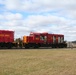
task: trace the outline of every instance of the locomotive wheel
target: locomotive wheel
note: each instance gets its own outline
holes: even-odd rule
[[[38,45],[34,45],[34,48],[39,48],[39,46]]]
[[[11,49],[12,48],[12,44],[10,43],[8,43],[7,46],[8,49]]]
[[[25,45],[25,49],[29,49],[29,45],[27,45],[29,44]]]

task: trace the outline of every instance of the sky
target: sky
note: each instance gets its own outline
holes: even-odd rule
[[[15,38],[19,38],[18,37],[22,38],[22,36],[27,35],[29,35],[31,31],[32,32],[46,32],[54,34],[63,34],[66,41],[72,41],[76,40],[76,1],[74,0],[0,0],[0,30],[13,30],[15,33]]]

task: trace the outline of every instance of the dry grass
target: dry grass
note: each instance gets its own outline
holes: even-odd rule
[[[59,50],[53,49],[33,49],[35,50],[31,49],[33,50],[29,49],[31,50],[0,50],[0,75],[76,75],[76,50],[74,49],[57,49]]]

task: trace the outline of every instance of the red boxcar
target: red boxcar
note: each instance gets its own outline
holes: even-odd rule
[[[14,41],[14,31],[2,30],[0,30],[0,47],[10,47]]]
[[[66,44],[64,42],[64,35],[60,34],[55,34],[41,33],[30,33],[30,35],[28,36],[24,36],[23,41],[25,48],[28,47],[37,47],[35,48],[40,47],[55,47],[53,48],[60,47],[66,47]]]

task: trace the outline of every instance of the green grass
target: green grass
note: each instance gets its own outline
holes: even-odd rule
[[[32,49],[28,50],[27,49],[25,50],[16,50],[12,49],[14,50],[0,50],[0,75],[76,75],[76,50],[74,49],[61,49],[57,50],[59,49],[55,50],[57,49],[36,49],[32,50],[34,49],[30,50]]]

